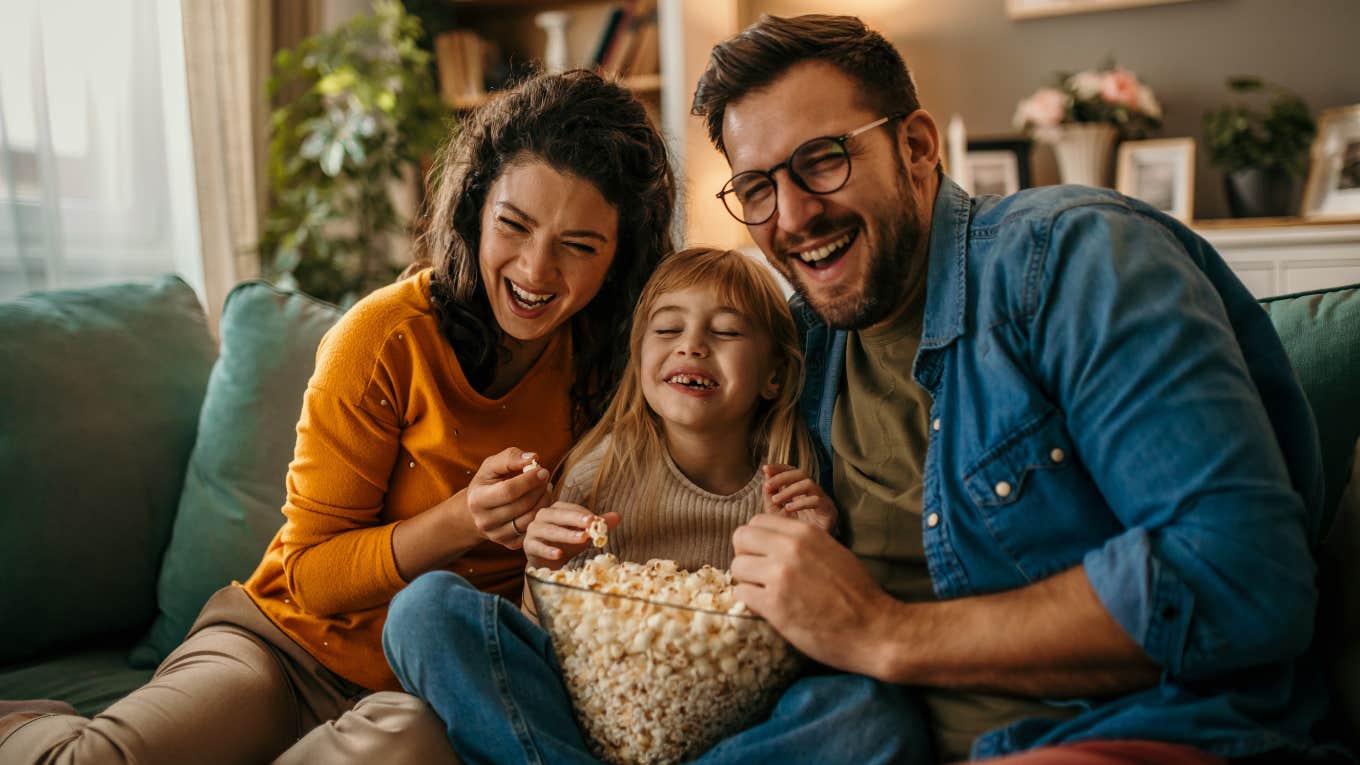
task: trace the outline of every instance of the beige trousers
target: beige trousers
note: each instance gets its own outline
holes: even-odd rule
[[[455,765],[458,761],[445,736],[443,725],[423,701],[404,693],[369,693],[330,672],[272,624],[239,588],[228,586],[208,601],[186,640],[160,666],[150,681],[93,718],[51,714],[28,721],[0,742],[0,765],[162,764],[255,765],[262,763],[421,763]]]

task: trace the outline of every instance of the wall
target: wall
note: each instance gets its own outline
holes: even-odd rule
[[[1360,30],[1360,2],[1353,0],[1211,0],[1019,21],[1007,19],[1004,0],[742,0],[741,21],[743,28],[764,13],[789,16],[812,11],[858,14],[900,48],[915,77],[924,106],[943,123],[951,113],[963,114],[970,136],[1014,134],[1010,121],[1016,102],[1040,86],[1052,83],[1055,71],[1072,71],[1098,65],[1111,58],[1135,72],[1153,88],[1167,116],[1158,137],[1192,136],[1202,143],[1200,124],[1204,110],[1226,100],[1225,78],[1232,74],[1254,74],[1295,89],[1314,110],[1360,102],[1360,70],[1355,57],[1355,40]],[[1195,212],[1198,219],[1227,216],[1220,173],[1208,167],[1202,145],[1197,147]],[[1035,156],[1035,181],[1056,182],[1051,152],[1043,148]]]

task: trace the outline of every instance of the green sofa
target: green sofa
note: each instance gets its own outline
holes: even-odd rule
[[[45,697],[67,700],[86,715],[97,712],[148,678],[157,662],[180,641],[204,601],[219,586],[248,577],[281,521],[285,474],[292,452],[296,419],[319,339],[342,313],[336,307],[259,282],[241,284],[228,295],[218,348],[192,290],[176,277],[153,283],[36,293],[0,306],[0,486],[5,486],[0,525],[0,699]],[[1347,479],[1360,427],[1360,285],[1263,300],[1288,349],[1319,419],[1330,505],[1335,508]],[[1323,629],[1334,653],[1350,648],[1351,687],[1356,687],[1355,624],[1332,618]],[[1350,730],[1360,729],[1353,705],[1348,708]]]

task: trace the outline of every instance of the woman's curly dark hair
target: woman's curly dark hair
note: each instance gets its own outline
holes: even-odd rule
[[[573,341],[572,426],[578,436],[601,415],[626,364],[631,310],[647,279],[663,256],[671,251],[670,227],[675,197],[675,182],[663,139],[649,121],[643,105],[626,89],[585,70],[532,76],[465,117],[431,172],[438,182],[421,239],[421,259],[432,264],[431,297],[433,311],[469,382],[479,390],[489,385],[498,362],[501,335],[479,273],[478,260],[482,212],[491,186],[510,163],[531,159],[592,183],[618,212],[619,227],[616,254],[602,287],[593,299],[570,320]]]

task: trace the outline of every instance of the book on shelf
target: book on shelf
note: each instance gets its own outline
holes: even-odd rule
[[[600,67],[604,61],[621,23],[625,20],[626,12],[623,6],[616,5],[609,11],[598,43],[595,52],[590,61],[591,65],[596,68]]]
[[[616,21],[611,13],[611,20],[606,26],[606,37],[599,46],[602,54],[598,63],[600,71],[607,76],[620,78],[638,74],[647,74],[659,71],[659,31],[657,27],[656,0],[636,0],[623,8]]]
[[[488,58],[496,56],[494,47],[474,32],[466,29],[455,29],[439,35],[435,41],[436,63],[439,76],[441,97],[445,102],[456,106],[475,102],[485,95],[485,80]]]

